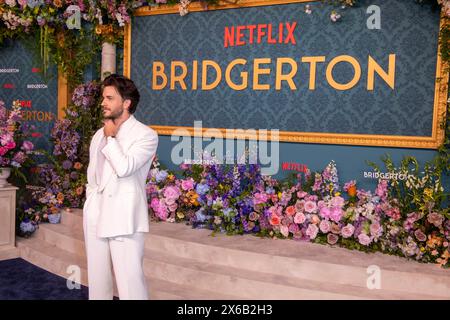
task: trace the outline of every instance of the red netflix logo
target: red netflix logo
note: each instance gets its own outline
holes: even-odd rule
[[[22,108],[31,108],[32,106],[32,100],[20,100],[20,104]]]
[[[309,169],[308,169],[307,165],[302,164],[298,163],[284,162],[282,164],[282,170],[284,171],[288,170],[292,170],[300,172],[307,173]]]
[[[288,22],[284,23],[279,23],[277,27],[270,24],[246,25],[225,27],[224,32],[224,47],[226,48],[230,46],[240,46],[248,44],[258,43],[259,44],[264,41],[270,44],[290,44],[295,45],[296,41],[294,31],[297,25],[297,21],[291,23]]]
[[[36,67],[32,68],[32,73],[40,73],[41,71],[41,69],[39,68],[34,68]]]
[[[4,89],[15,89],[15,85],[11,83],[5,83],[3,86]]]

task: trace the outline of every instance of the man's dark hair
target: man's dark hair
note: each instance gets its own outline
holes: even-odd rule
[[[131,102],[129,109],[130,114],[133,114],[135,111],[140,99],[140,95],[138,90],[133,81],[126,77],[121,75],[115,74],[111,74],[103,80],[102,89],[107,86],[111,86],[115,87],[118,92],[123,100],[129,99]]]

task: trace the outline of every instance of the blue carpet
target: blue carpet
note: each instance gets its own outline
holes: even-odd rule
[[[84,300],[88,299],[88,288],[82,285],[80,289],[76,289],[71,290],[66,287],[66,279],[51,273],[28,262],[22,259],[18,258],[8,260],[0,261],[0,300]]]

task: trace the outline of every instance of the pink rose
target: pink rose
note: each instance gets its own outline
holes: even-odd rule
[[[332,233],[329,233],[327,236],[327,242],[331,245],[335,245],[339,239],[340,238],[336,235]]]
[[[341,219],[343,215],[343,211],[341,207],[332,207],[332,209],[330,211],[330,219],[336,222],[339,222]]]
[[[371,238],[367,235],[363,233],[362,233],[358,236],[358,240],[360,244],[367,246],[371,243]]]
[[[289,231],[288,226],[286,226],[282,225],[281,227],[280,225],[280,232],[284,237],[288,237],[289,235]]]
[[[311,223],[314,224],[318,224],[320,222],[320,218],[316,215],[315,214],[311,215]]]
[[[171,199],[175,200],[179,198],[180,194],[180,192],[178,188],[174,186],[167,186],[164,191],[164,197],[168,199]]]
[[[290,206],[285,209],[285,213],[289,216],[293,216],[296,212],[294,206]]]
[[[339,225],[334,223],[332,223],[331,226],[331,232],[335,234],[340,234],[341,231]]]
[[[331,225],[329,221],[327,220],[322,220],[319,225],[320,231],[323,233],[328,233],[331,229]]]
[[[295,204],[295,208],[297,212],[302,212],[304,209],[304,205],[305,201],[303,200],[297,200]]]
[[[298,191],[297,193],[297,197],[300,199],[304,198],[307,194],[308,196],[308,193],[303,191]]]
[[[331,201],[331,205],[334,207],[343,207],[345,202],[345,199],[343,197],[337,196],[338,197],[333,197]]]
[[[298,224],[300,224],[304,223],[306,219],[305,215],[301,212],[297,212],[295,216],[294,217],[294,222]]]
[[[177,203],[173,203],[173,204],[168,205],[168,208],[170,212],[173,212],[177,209],[178,205]]]
[[[355,229],[353,225],[349,224],[346,225],[346,226],[341,229],[341,233],[344,238],[348,238],[352,236],[354,232]]]
[[[373,222],[370,226],[370,232],[372,236],[377,237],[381,236],[383,230],[379,222]]]
[[[320,209],[320,216],[324,218],[330,218],[331,213],[330,208],[329,208],[325,206]]]
[[[419,229],[417,229],[414,233],[414,234],[417,239],[418,240],[422,242],[426,241],[427,238],[425,234]]]
[[[182,180],[181,185],[181,186],[184,191],[188,191],[193,189],[194,187],[194,182],[192,178],[188,178],[190,179]]]
[[[33,143],[29,141],[24,141],[22,145],[22,149],[25,151],[32,151],[34,147]]]
[[[307,201],[305,204],[305,211],[309,213],[313,213],[317,211],[317,204],[315,202],[311,201]]]
[[[432,224],[437,227],[440,227],[442,224],[444,220],[444,217],[440,214],[436,212],[433,212],[429,213],[427,218],[428,222]]]
[[[278,215],[274,214],[272,214],[270,220],[270,224],[274,226],[278,226],[280,223],[280,219]]]
[[[308,235],[311,240],[315,239],[319,230],[317,226],[314,224],[310,224],[307,229],[306,231],[306,235]]]

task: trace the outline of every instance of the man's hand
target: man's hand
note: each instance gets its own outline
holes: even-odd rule
[[[115,121],[110,119],[106,119],[104,122],[104,133],[105,137],[113,136],[117,136],[116,135],[119,129],[121,123],[115,122]]]

